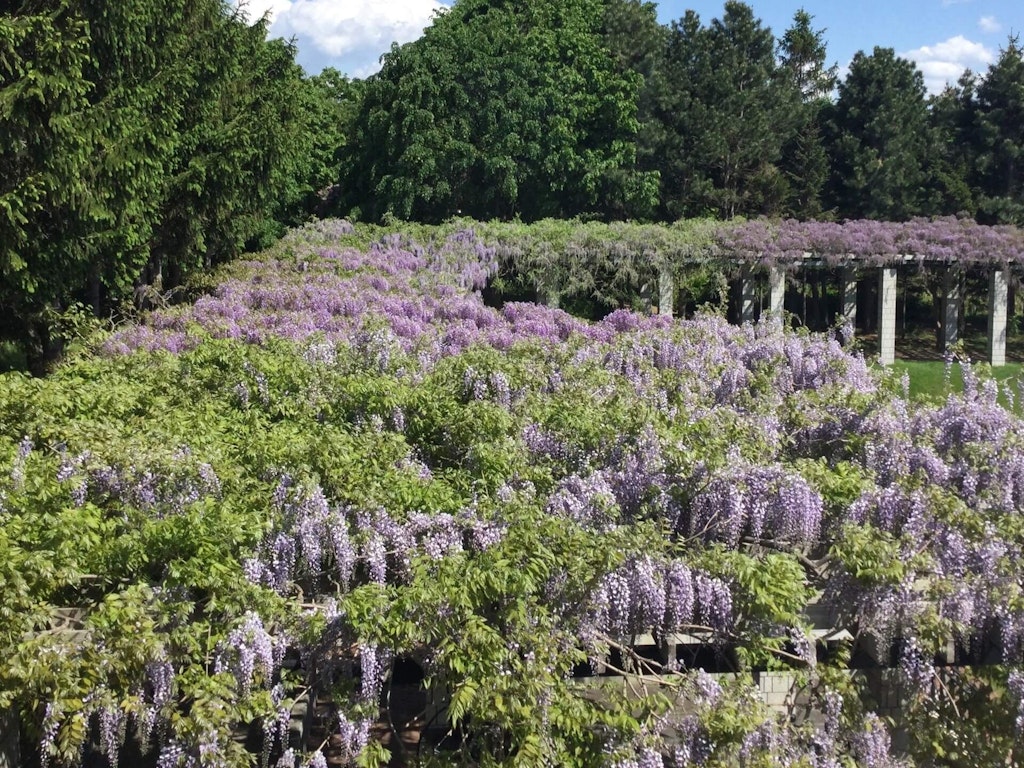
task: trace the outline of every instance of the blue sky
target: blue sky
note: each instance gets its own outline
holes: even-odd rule
[[[938,92],[947,81],[955,81],[966,66],[981,73],[998,55],[1009,34],[1024,32],[1024,2],[1020,0],[863,0],[859,2],[764,0],[751,3],[755,13],[779,38],[791,22],[796,9],[803,7],[814,16],[814,28],[824,28],[830,62],[838,63],[843,70],[858,50],[869,52],[874,46],[893,47],[898,54],[914,60],[923,72],[929,91]],[[246,13],[255,18],[269,11],[272,21],[270,36],[296,38],[299,62],[312,74],[330,65],[353,77],[364,77],[377,70],[379,57],[394,43],[416,39],[435,13],[446,5],[438,0],[245,0]],[[683,16],[688,7],[696,11],[705,25],[721,14],[725,1],[665,0],[658,4],[659,18],[664,24]]]

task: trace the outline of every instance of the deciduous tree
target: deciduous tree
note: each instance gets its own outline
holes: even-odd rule
[[[485,0],[458,0],[450,10],[438,16],[420,40],[393,49],[385,56],[382,70],[366,82],[363,102],[345,151],[345,170],[342,182],[348,205],[365,218],[376,219],[389,212],[400,217],[436,220],[461,212],[481,218],[519,216],[526,219],[591,212],[609,176],[633,165],[638,76],[620,70],[601,39],[605,4],[600,0],[492,2]]]

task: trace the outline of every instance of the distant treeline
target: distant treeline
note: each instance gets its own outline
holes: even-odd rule
[[[459,213],[481,219],[589,216],[602,219],[675,220],[683,217],[761,215],[773,217],[906,220],[915,216],[967,214],[984,223],[1024,223],[1024,59],[1017,39],[1012,37],[985,74],[965,73],[957,85],[929,98],[919,69],[887,48],[856,55],[843,82],[827,56],[825,34],[802,9],[778,39],[744,2],[726,2],[722,16],[705,25],[693,11],[669,26],[658,24],[654,4],[627,0],[537,0],[531,3],[458,0],[416,41],[390,50],[379,73],[368,79],[343,155],[340,215],[376,219],[390,213],[400,218],[438,221]]]
[[[986,73],[966,73],[958,84],[931,98],[915,65],[884,48],[856,55],[842,83],[827,53],[825,34],[802,9],[778,39],[745,3],[727,2],[720,17],[705,25],[693,11],[668,26],[658,23],[654,4],[633,0],[457,0],[414,42],[390,49],[377,75],[352,82],[332,70],[308,78],[295,63],[293,46],[266,38],[266,23],[251,24],[221,0],[124,1],[16,0],[0,18],[0,338],[16,339],[40,369],[84,315],[107,316],[124,304],[139,306],[240,252],[267,244],[287,226],[327,213],[359,221],[538,220],[545,218],[653,222],[741,216],[829,220],[961,216],[989,224],[1024,224],[1024,54],[1013,36]]]

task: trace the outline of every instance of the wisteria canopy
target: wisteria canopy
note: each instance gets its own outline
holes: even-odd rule
[[[453,226],[472,226],[479,236],[496,247],[500,256],[519,259],[525,254],[543,252],[555,262],[585,254],[624,258],[641,256],[662,265],[677,266],[713,260],[762,266],[788,266],[813,258],[832,266],[853,265],[874,266],[897,265],[913,262],[1001,267],[1024,261],[1024,231],[1011,225],[980,225],[969,219],[943,217],[896,222],[861,219],[839,222],[758,219],[721,222],[710,220],[685,220],[669,225],[589,222],[582,224],[548,219],[527,225],[496,222],[456,222],[436,228],[442,232]]]
[[[1024,644],[1024,424],[1012,409],[1016,394],[961,366],[965,390],[934,404],[910,401],[903,385],[830,336],[793,332],[775,321],[733,327],[714,314],[682,321],[619,310],[594,323],[530,302],[487,306],[480,295],[501,257],[484,227],[429,241],[391,232],[362,247],[348,222],[327,220],[293,231],[270,251],[222,270],[212,293],[106,335],[43,381],[9,373],[0,384],[0,707],[17,714],[26,761],[55,767],[90,760],[170,766],[386,764],[508,766],[887,766],[905,764],[1011,764],[1020,757]],[[865,254],[945,257],[974,237],[971,259],[1014,262],[1020,234],[951,221],[902,225],[746,224],[710,235],[738,252]],[[770,709],[755,693],[759,673],[790,670],[812,717]],[[893,722],[858,672],[867,650],[893,674],[904,704]],[[423,712],[401,711],[399,690],[419,695]],[[309,711],[301,742],[288,732],[302,707]]]

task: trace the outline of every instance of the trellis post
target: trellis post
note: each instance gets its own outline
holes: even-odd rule
[[[782,267],[776,266],[772,266],[769,270],[769,281],[770,295],[769,310],[773,316],[781,316],[784,308],[785,292],[785,271]]]
[[[659,273],[659,296],[658,313],[669,317],[673,316],[674,307],[675,291],[674,275],[670,267],[666,265],[661,267]]]
[[[753,322],[756,318],[757,297],[755,277],[753,271],[748,267],[744,267],[740,278],[741,292],[741,303],[740,322],[743,323]]]
[[[1007,304],[1008,297],[1007,272],[1005,268],[992,269],[990,276],[989,296],[988,342],[989,362],[992,366],[1001,366],[1005,364],[1005,354],[1007,323]]]
[[[895,267],[882,267],[879,271],[878,298],[878,328],[879,362],[883,365],[891,365],[895,360],[895,345],[897,294],[897,271]]]
[[[942,294],[940,306],[941,313],[938,343],[938,351],[946,351],[957,342],[959,327],[960,279],[959,269],[952,265],[943,268],[942,283]]]
[[[858,285],[855,267],[847,267],[842,270],[841,278],[842,310],[842,315],[845,323],[856,329],[857,311],[857,293]]]

